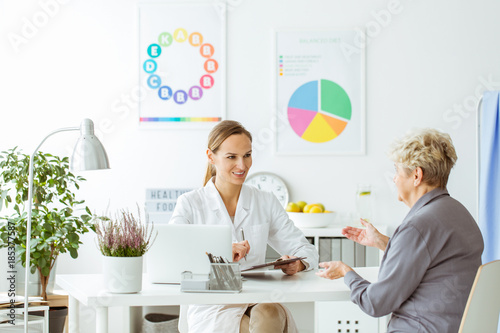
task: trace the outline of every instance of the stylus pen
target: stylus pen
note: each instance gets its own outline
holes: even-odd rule
[[[242,241],[245,241],[245,238],[243,228],[239,229],[241,230]],[[246,259],[244,260],[248,260],[246,258],[246,253],[244,257]]]

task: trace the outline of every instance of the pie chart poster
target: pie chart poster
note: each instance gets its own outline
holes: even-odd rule
[[[139,81],[141,94],[139,100],[139,121],[141,128],[203,128],[212,127],[214,123],[222,120],[225,116],[225,6],[218,4],[141,4],[139,8]]]
[[[362,32],[358,30],[339,31],[276,31],[275,43],[276,51],[276,123],[275,148],[277,154],[289,155],[293,154],[308,155],[333,154],[342,155],[365,154],[364,65],[364,46],[359,43],[363,40]]]

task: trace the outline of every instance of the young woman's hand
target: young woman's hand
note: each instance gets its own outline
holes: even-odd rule
[[[292,275],[296,273],[305,269],[306,268],[304,264],[303,264],[301,260],[297,260],[288,264],[282,265],[274,266],[275,269],[279,268],[280,269],[286,274],[288,275]],[[280,258],[280,259],[284,260],[289,259],[296,258],[296,256],[291,256],[285,255]]]
[[[248,241],[246,240],[237,243],[233,243],[232,246],[233,262],[237,262],[243,258],[248,254],[250,250],[250,246]]]

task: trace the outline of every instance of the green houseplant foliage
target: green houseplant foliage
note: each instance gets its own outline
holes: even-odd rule
[[[86,179],[76,176],[69,171],[69,161],[68,157],[61,158],[50,154],[39,152],[34,156],[34,176],[31,237],[30,246],[30,269],[31,273],[39,272],[42,292],[41,296],[46,300],[47,296],[46,291],[51,271],[59,254],[68,252],[72,258],[77,258],[81,235],[94,228],[91,222],[91,214],[89,208],[83,205],[84,201],[77,200],[74,191],[79,189],[79,183]],[[22,265],[26,268],[26,233],[28,197],[29,155],[22,154],[17,147],[0,153],[0,190],[2,194],[2,202],[5,207],[13,206],[14,213],[10,216],[0,216],[0,247],[6,247],[10,244],[15,244],[17,260],[21,260]],[[11,230],[14,225],[15,236],[9,235]]]

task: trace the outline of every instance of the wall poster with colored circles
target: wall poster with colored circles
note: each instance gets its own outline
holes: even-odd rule
[[[285,155],[320,155],[325,154],[348,155],[365,155],[365,55],[364,33],[360,30],[295,31],[276,31],[274,60],[275,66],[275,103],[276,117],[275,140],[275,153]]]
[[[226,11],[223,2],[200,4],[196,3],[172,4],[139,4],[139,76],[141,91],[139,106],[139,123],[141,128],[208,128],[225,118],[225,41]]]

